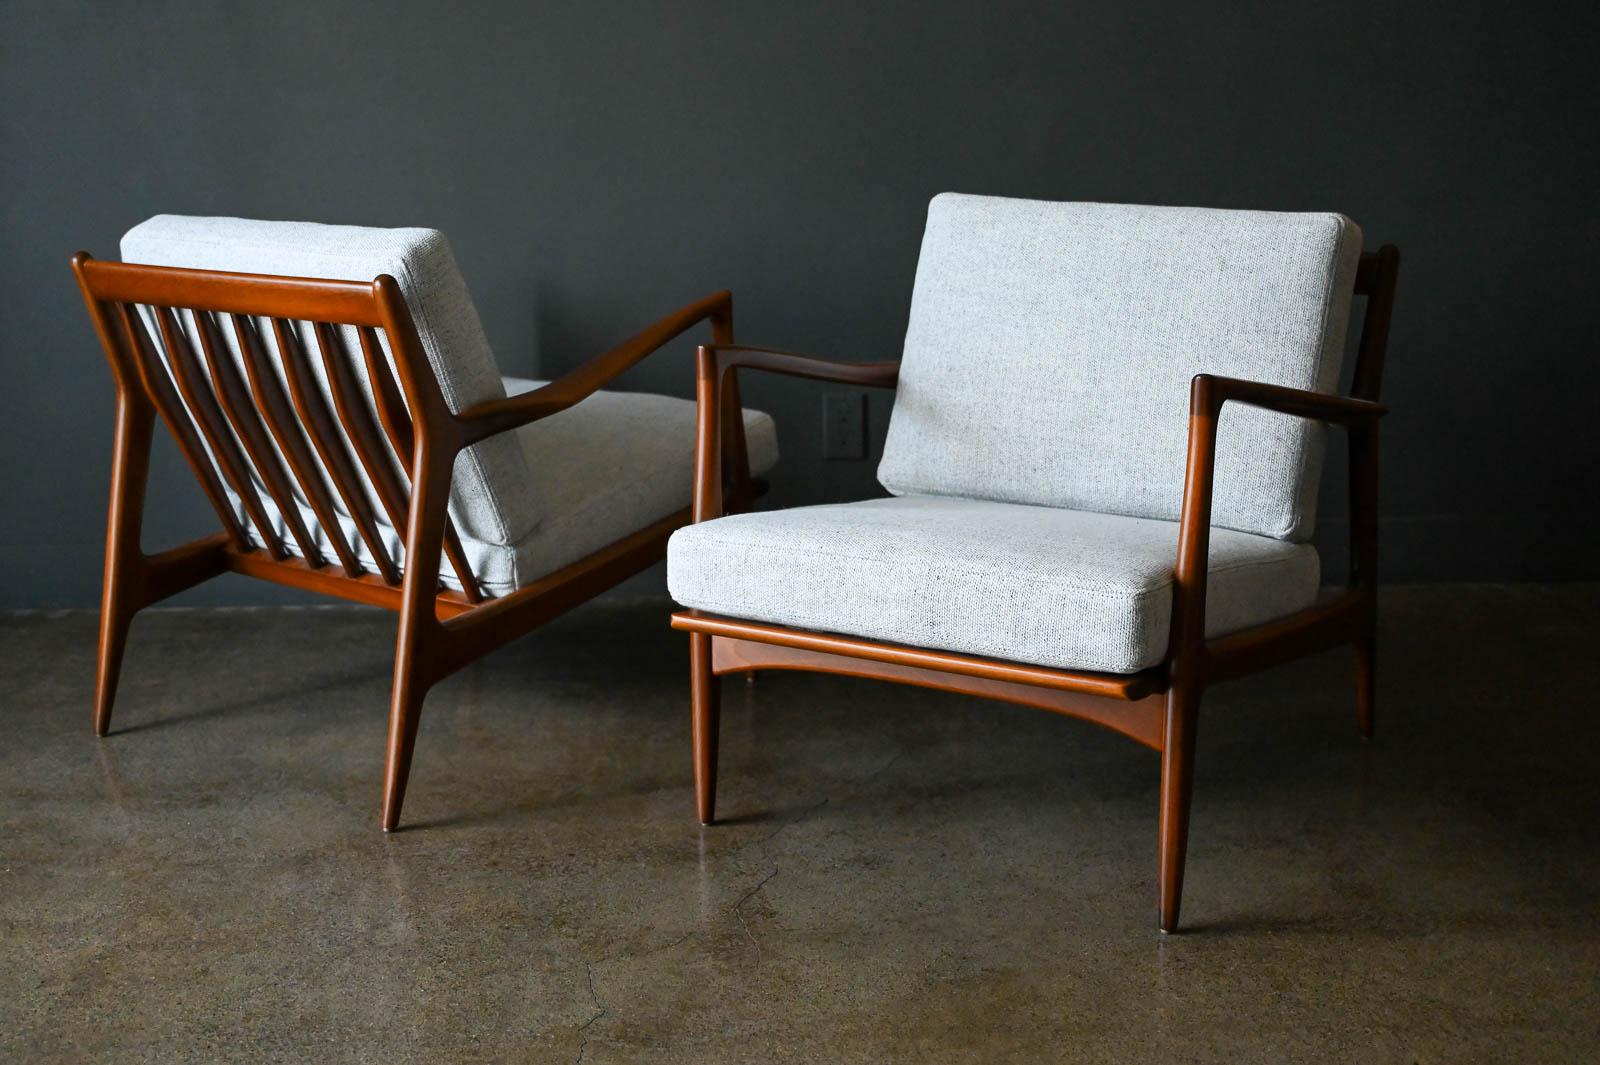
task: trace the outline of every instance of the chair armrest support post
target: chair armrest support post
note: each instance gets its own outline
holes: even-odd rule
[[[743,451],[743,423],[738,401],[737,369],[746,368],[865,387],[894,387],[898,381],[899,362],[845,362],[768,349],[738,346],[720,342],[698,348],[696,367],[698,412],[693,520],[698,523],[724,515],[724,467],[735,434],[739,453]],[[736,473],[734,504],[741,505],[739,480]]]
[[[1373,583],[1376,540],[1377,425],[1388,408],[1378,402],[1201,373],[1192,379],[1188,452],[1174,578],[1174,600],[1168,659],[1190,658],[1204,651],[1209,544],[1214,484],[1217,427],[1223,405],[1231,401],[1338,425],[1351,431],[1351,476],[1352,584],[1370,587]]]

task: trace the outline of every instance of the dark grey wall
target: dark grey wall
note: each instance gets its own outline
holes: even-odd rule
[[[1343,211],[1406,253],[1391,353],[1383,510],[1387,574],[1394,579],[1515,579],[1596,576],[1596,334],[1597,18],[1589,3],[1535,13],[1498,3],[1364,5],[1052,3],[344,4],[322,1],[257,5],[5,3],[0,41],[0,162],[5,200],[0,266],[1,569],[6,607],[92,604],[97,592],[111,414],[111,386],[66,267],[75,248],[114,257],[120,232],[157,211],[439,227],[449,234],[506,372],[555,374],[670,308],[716,287],[733,288],[743,340],[863,358],[897,355],[927,198],[942,189],[1046,198]],[[778,503],[850,498],[874,492],[873,463],[822,462],[818,390],[804,382],[752,379],[747,396],[779,415],[786,458],[776,477]],[[209,527],[205,507],[169,453],[152,492],[149,542],[160,545]],[[691,394],[690,349],[682,344],[634,373],[629,386]],[[208,591],[210,601],[271,595],[242,581]],[[889,407],[874,396],[872,433],[880,437]]]

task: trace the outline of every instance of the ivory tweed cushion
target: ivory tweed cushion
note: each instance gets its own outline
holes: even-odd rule
[[[1161,663],[1167,648],[1178,527],[1175,522],[1045,507],[931,496],[904,497],[730,516],[680,529],[669,542],[668,581],[673,599],[686,606],[747,619],[1066,669],[1129,673]],[[1319,558],[1313,546],[1216,528],[1211,535],[1206,634],[1221,635],[1293,612],[1313,602],[1319,583]]]
[[[878,479],[895,495],[952,495],[1173,520],[1179,515],[1186,452],[1189,381],[1203,372],[1327,392],[1336,388],[1362,233],[1343,215],[1047,202],[946,194],[932,200],[918,265],[899,383]],[[1298,541],[1311,533],[1321,459],[1321,427],[1287,415],[1230,405],[1219,436],[1213,522],[1227,528]]]
[[[501,596],[689,506],[692,496],[696,408],[694,402],[649,394],[601,392],[560,413],[482,442],[464,452],[454,468],[451,507],[471,569],[486,592]],[[123,260],[153,265],[364,281],[389,273],[401,286],[432,369],[451,410],[528,391],[546,382],[501,377],[474,307],[443,234],[427,229],[388,229],[163,215],[140,224],[122,238]],[[770,416],[748,409],[744,414],[751,469],[756,474],[766,473],[777,461],[776,429]],[[374,491],[363,476],[384,548],[403,565],[402,532],[393,528]],[[338,495],[330,489],[345,540],[368,568],[375,563]],[[256,490],[278,541],[294,555],[301,552],[264,485]],[[313,334],[302,327],[300,341],[307,363],[331,409],[331,395]],[[329,537],[296,487],[296,504],[324,559],[334,557]],[[257,323],[264,351],[282,378],[281,360],[266,323]],[[223,479],[231,503],[254,543],[265,546],[236,495]],[[459,589],[459,580],[446,560],[440,560],[444,584]],[[358,356],[350,364],[371,399],[365,368]],[[159,332],[146,317],[154,348],[165,352]],[[221,333],[234,359],[240,358],[230,329]],[[343,339],[352,355],[360,350],[352,330]],[[182,324],[196,346],[193,323],[185,317]]]
[[[502,379],[473,303],[443,233],[423,228],[386,229],[216,217],[158,215],[133,228],[121,240],[123,261],[142,264],[368,282],[385,273],[396,278],[410,310],[422,345],[448,406],[455,411],[505,395]],[[532,489],[524,454],[510,434],[488,439],[466,450],[456,463],[450,510],[463,536],[498,546],[514,544],[531,532],[541,516],[540,502]],[[311,329],[301,328],[301,346],[325,396],[328,392]],[[276,366],[280,356],[265,330],[263,349]],[[351,362],[358,378],[366,388],[366,370],[359,356]],[[345,348],[360,352],[353,330],[345,330]],[[231,330],[224,330],[224,339],[237,358]],[[369,486],[375,513],[383,512]],[[157,335],[155,349],[164,350]]]
[[[696,404],[691,401],[650,394],[601,391],[566,410],[507,434],[527,461],[531,489],[546,503],[543,520],[516,542],[502,545],[462,534],[463,549],[480,584],[493,596],[504,595],[689,506],[692,498]],[[778,459],[776,428],[770,415],[747,409],[744,414],[749,460],[754,474],[769,472]],[[401,557],[403,531],[396,531],[378,510],[378,530],[391,557]],[[279,538],[292,553],[299,550],[269,498],[262,498]],[[346,538],[365,565],[374,564],[352,522],[341,520]],[[332,549],[310,510],[303,505],[300,513],[328,558]],[[506,378],[503,385],[510,396],[529,391],[547,382]],[[441,578],[448,587],[459,589],[457,576],[442,559]]]

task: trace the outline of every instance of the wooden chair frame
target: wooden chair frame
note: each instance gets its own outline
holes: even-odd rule
[[[385,274],[370,282],[279,277],[106,262],[79,252],[71,263],[116,384],[116,416],[94,716],[95,733],[106,736],[131,620],[139,610],[223,573],[232,572],[396,611],[399,616],[381,822],[386,832],[398,826],[423,700],[433,685],[484,655],[663,558],[668,536],[692,517],[689,506],[500,598],[485,598],[466,560],[448,505],[454,463],[463,448],[570,408],[688,329],[707,321],[716,344],[733,341],[731,295],[720,291],[671,314],[626,341],[535,391],[451,412],[429,364],[397,281]],[[222,531],[152,555],[142,549],[141,530],[154,422],[165,422],[221,523]],[[723,394],[731,422],[721,433],[732,500],[747,500],[752,493],[736,384]],[[386,550],[356,467],[366,472],[394,530],[404,529],[404,566]],[[307,365],[294,321],[311,323],[334,403],[331,412]],[[375,564],[369,573],[341,530],[327,486],[337,492]],[[301,517],[290,484],[297,484],[317,516],[335,557],[324,558]],[[296,558],[275,533],[252,479],[253,470],[302,553]],[[287,397],[265,355],[255,319],[268,320],[288,385]],[[141,306],[152,316],[172,364],[170,379],[138,318]],[[236,337],[247,372],[242,380],[219,334],[224,318]],[[351,369],[357,356],[368,370],[377,426]],[[235,492],[265,548],[253,544],[218,476]],[[464,587],[450,591],[438,579],[443,555]],[[345,350],[338,325],[358,330],[360,355]],[[409,484],[399,483],[383,439],[408,469]],[[181,323],[188,311],[202,350],[197,354]],[[388,339],[398,383],[381,349],[379,331]]]
[[[1186,853],[1198,709],[1206,687],[1344,643],[1354,647],[1358,726],[1363,739],[1372,735],[1375,696],[1378,421],[1387,409],[1378,402],[1399,262],[1395,246],[1362,255],[1354,289],[1367,298],[1350,398],[1201,373],[1192,380],[1187,466],[1174,571],[1174,606],[1166,662],[1136,674],[1120,675],[1063,670],[804,630],[687,610],[673,614],[672,627],[690,632],[692,732],[697,808],[702,824],[714,822],[721,675],[769,669],[801,670],[873,678],[997,699],[1082,718],[1123,734],[1161,754],[1157,919],[1163,933],[1177,929]],[[1211,640],[1204,631],[1215,450],[1220,410],[1231,401],[1342,426],[1349,442],[1351,563],[1348,586],[1293,615]],[[899,362],[850,363],[720,343],[699,348],[697,360],[699,406],[695,522],[723,515],[720,420],[724,391],[737,388],[737,369],[751,369],[858,386],[894,388]]]

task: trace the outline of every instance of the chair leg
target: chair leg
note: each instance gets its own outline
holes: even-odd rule
[[[691,652],[691,697],[693,757],[697,811],[700,822],[708,826],[714,822],[720,715],[720,681],[713,671],[712,658],[712,636],[693,632],[690,636]]]
[[[109,582],[103,598],[100,625],[94,716],[93,720],[95,735],[104,737],[108,734],[112,711],[133,612],[122,609],[117,602],[118,595]]]
[[[149,454],[153,436],[153,416],[149,408],[119,392],[116,411],[100,625],[93,727],[99,737],[108,733],[128,633],[146,577],[140,539]]]
[[[1363,740],[1369,740],[1373,737],[1376,689],[1376,637],[1375,626],[1369,625],[1366,630],[1354,643],[1354,677],[1356,689],[1358,729]]]
[[[412,657],[403,646],[397,658],[388,740],[381,827],[387,832],[397,829],[410,771],[422,706],[428,691],[427,686],[419,682],[412,667]]]
[[[1159,855],[1158,875],[1159,927],[1164,934],[1177,930],[1183,883],[1192,792],[1196,723],[1201,694],[1201,685],[1178,678],[1167,694],[1161,772],[1160,814],[1158,835]]]
[[[397,628],[395,665],[381,824],[386,833],[397,829],[410,771],[422,707],[431,686],[441,678],[438,668],[444,634],[434,612],[453,466],[458,451],[450,449],[437,450],[426,433],[417,436],[411,478],[413,490],[404,556],[406,568]]]

